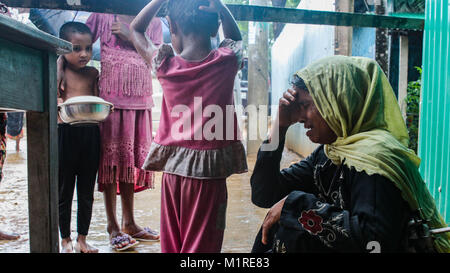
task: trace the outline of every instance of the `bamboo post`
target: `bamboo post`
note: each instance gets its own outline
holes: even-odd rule
[[[249,54],[248,71],[248,109],[247,154],[256,154],[266,135],[262,132],[267,131],[268,121],[268,95],[269,86],[268,37],[268,24],[257,22],[249,22],[249,37],[248,50]],[[263,6],[268,5],[268,0],[251,0],[249,4]],[[256,113],[250,110],[256,108]]]

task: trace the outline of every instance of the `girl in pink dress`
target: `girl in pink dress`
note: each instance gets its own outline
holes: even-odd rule
[[[170,0],[167,4],[169,22],[173,47],[165,44],[158,49],[145,37],[144,33],[149,23],[166,0],[153,0],[138,15],[131,24],[132,40],[138,52],[149,62],[153,62],[152,66],[163,88],[163,99],[160,126],[143,167],[148,170],[163,171],[162,182],[161,213],[161,252],[181,253],[192,252],[221,252],[225,225],[227,198],[226,178],[232,174],[247,172],[247,165],[244,147],[240,139],[240,134],[234,109],[233,90],[235,76],[241,65],[242,47],[241,34],[235,21],[228,9],[220,0]],[[212,49],[211,40],[217,33],[219,25],[219,15],[223,25],[225,39],[218,49]]]
[[[118,250],[123,250],[136,244],[136,240],[148,241],[153,240],[159,240],[159,235],[149,228],[141,228],[135,223],[133,209],[134,193],[153,187],[153,173],[141,169],[152,140],[151,108],[153,104],[152,97],[152,82],[150,66],[139,56],[129,38],[129,24],[133,18],[128,16],[93,13],[88,19],[86,23],[92,31],[94,43],[100,37],[101,49],[101,73],[99,81],[100,97],[114,104],[114,112],[100,125],[101,147],[100,164],[98,174],[99,191],[104,192],[105,204],[108,223],[107,230],[110,235],[112,247]],[[162,29],[160,19],[154,19],[149,26],[145,33],[157,47],[162,41]],[[120,227],[116,217],[116,193],[121,195],[122,205],[122,223]]]

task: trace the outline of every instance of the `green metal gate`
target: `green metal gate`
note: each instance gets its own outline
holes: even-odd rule
[[[422,86],[418,153],[422,160],[420,171],[431,193],[434,197],[439,210],[447,223],[450,222],[450,205],[449,201],[450,197],[450,135],[450,64],[449,60],[450,56],[450,0],[427,0],[426,3],[423,60],[423,78]]]

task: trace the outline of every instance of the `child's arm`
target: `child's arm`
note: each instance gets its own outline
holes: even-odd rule
[[[147,62],[147,63],[151,63],[153,53],[157,48],[149,38],[148,40],[145,33],[151,21],[157,13],[161,6],[168,0],[152,0],[149,4],[148,3],[135,18],[132,22],[130,26],[131,35],[131,39],[137,51]]]
[[[65,60],[65,59],[63,55],[62,55],[58,57],[57,62],[57,93],[58,103],[62,102],[61,95],[62,84],[64,79]]]
[[[217,12],[219,15],[222,21],[223,30],[225,38],[228,38],[235,41],[241,41],[242,37],[238,26],[233,16],[227,7],[219,0],[209,0],[209,6],[200,6],[199,9],[208,12]]]
[[[95,67],[94,70],[95,68],[95,73],[94,88],[94,96],[99,96],[99,84],[98,86],[99,80],[99,72]]]

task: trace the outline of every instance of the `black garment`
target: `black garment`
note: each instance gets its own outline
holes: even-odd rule
[[[8,122],[7,127],[7,132],[10,136],[14,137],[18,136],[22,132],[23,124],[24,112],[8,112],[7,115]]]
[[[252,252],[265,252],[271,250],[277,252],[363,252],[372,250],[371,244],[379,244],[381,252],[404,252],[407,222],[410,218],[411,214],[408,204],[402,199],[400,191],[389,179],[377,174],[369,176],[364,172],[359,172],[343,165],[339,166],[334,165],[325,155],[323,145],[320,146],[307,158],[280,171],[280,162],[284,145],[284,137],[282,137],[278,149],[274,151],[259,151],[256,164],[251,178],[252,202],[259,207],[269,208],[277,202],[288,195],[284,205],[279,223],[270,232],[274,234],[273,241],[269,245],[262,245],[259,233],[256,239]]]
[[[0,136],[5,136],[6,132],[7,122],[7,114],[5,113],[0,113]]]
[[[100,146],[100,135],[98,125],[78,126],[73,126],[66,124],[58,124],[59,154],[59,226],[62,239],[70,236],[71,232],[70,226],[72,205],[75,183],[77,187],[77,200],[78,204],[77,215],[77,233],[83,235],[87,235],[91,220],[96,176],[99,164]]]

